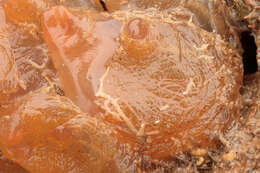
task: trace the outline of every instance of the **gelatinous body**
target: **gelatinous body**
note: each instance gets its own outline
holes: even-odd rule
[[[9,71],[10,74],[4,80],[5,84],[0,85],[7,87],[9,84],[9,88],[12,87],[8,93],[6,89],[1,91],[7,93],[2,97],[0,102],[3,104],[7,104],[7,102],[11,102],[18,99],[29,92],[39,88],[47,84],[47,80],[44,74],[53,74],[53,70],[48,63],[48,58],[47,54],[46,45],[43,39],[40,23],[40,17],[42,10],[43,6],[37,6],[44,1],[39,1],[27,0],[23,1],[11,0],[5,0],[3,3],[3,7],[0,8],[1,16],[2,20],[1,21],[2,26],[1,29],[1,46],[3,50],[0,51],[0,54],[3,55],[3,67],[5,63],[9,63],[9,67],[1,68],[1,70]],[[30,7],[29,11],[26,9]],[[47,0],[45,6],[47,6]],[[12,66],[12,70],[10,69]],[[7,72],[3,72],[3,74]]]
[[[223,4],[218,1],[195,0],[189,1],[175,1],[163,0],[159,1],[119,0],[90,1],[78,0],[4,0],[0,15],[0,149],[7,158],[17,163],[31,173],[128,172],[135,172],[155,170],[166,173],[164,165],[172,168],[173,158],[184,152],[204,151],[214,149],[218,142],[218,136],[224,133],[240,115],[240,90],[243,74],[241,58],[232,48],[237,47],[226,43],[236,43],[229,24],[229,20],[223,19]],[[104,9],[104,4],[108,13],[89,8],[93,2]],[[59,4],[65,4],[76,9],[63,6],[53,6]]]
[[[135,12],[122,11],[113,14],[113,19],[100,19],[87,16],[78,16],[62,6],[52,9],[44,14],[44,25],[45,37],[50,49],[53,54],[52,58],[58,71],[66,95],[84,111],[102,115],[104,121],[110,122],[111,126],[115,126],[118,131],[117,137],[121,143],[126,143],[138,148],[141,153],[154,159],[163,159],[174,155],[178,152],[190,150],[195,147],[214,147],[214,134],[222,132],[229,126],[239,112],[239,105],[242,68],[240,59],[232,50],[227,48],[225,44],[218,35],[211,34],[194,25],[191,21],[166,18],[158,19],[154,13],[143,14],[140,10]],[[104,110],[97,113],[96,106]],[[112,30],[113,34],[107,31]],[[106,40],[108,44],[103,44]]]
[[[93,86],[91,82],[97,85],[101,76],[102,76],[105,71],[105,63],[114,53],[119,44],[115,42],[115,38],[119,35],[120,22],[113,19],[103,20],[102,18],[100,22],[93,21],[92,17],[88,14],[89,18],[85,18],[81,19],[71,14],[66,7],[55,7],[44,14],[46,25],[48,26],[48,30],[45,35],[51,49],[53,49],[52,56],[58,58],[53,58],[53,61],[57,69],[59,69],[60,79],[63,84],[63,88],[67,96],[73,100],[83,111],[90,111],[93,106],[94,92],[96,86]],[[60,57],[66,57],[64,62]],[[86,69],[89,69],[89,73],[86,73]],[[58,32],[57,28],[62,28]]]
[[[3,34],[1,39],[0,37],[0,54],[1,58],[0,71],[0,95],[7,95],[11,93],[16,91],[17,87],[18,87],[19,77],[17,70],[16,63],[15,65],[13,53],[10,47],[10,45],[8,40]],[[4,99],[5,98],[1,97],[2,103]]]
[[[18,163],[32,173],[40,173],[89,172],[95,172],[99,173],[106,172],[120,172],[117,161],[119,154],[116,150],[115,141],[109,136],[112,131],[107,125],[95,119],[82,114],[67,98],[58,96],[54,94],[49,93],[48,89],[43,89],[27,96],[20,102],[18,107],[14,113],[9,116],[5,116],[0,119],[1,123],[0,132],[0,145],[5,156]]]
[[[1,19],[0,26],[0,55],[1,59],[0,68],[0,103],[2,103],[6,102],[8,98],[5,98],[10,94],[16,91],[18,87],[19,79],[19,75],[16,64],[15,63],[13,51],[11,48],[10,43],[7,36],[7,26],[5,20],[5,16],[3,12],[2,8],[0,8],[0,21]]]

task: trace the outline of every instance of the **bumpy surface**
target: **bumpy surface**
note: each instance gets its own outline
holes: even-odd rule
[[[52,9],[44,14],[44,27],[46,40],[52,53],[52,59],[58,71],[65,94],[84,111],[94,114],[101,113],[97,106],[105,110],[102,114],[104,120],[117,127],[119,141],[138,147],[141,153],[154,159],[167,158],[174,155],[179,151],[188,151],[195,147],[208,147],[214,144],[214,135],[226,129],[239,113],[239,89],[241,85],[242,68],[241,61],[232,50],[227,48],[225,44],[218,35],[208,33],[195,26],[192,22],[182,18],[173,12],[171,18],[160,18],[154,12],[146,13],[139,11],[122,11],[113,14],[113,18],[87,12],[83,15],[74,14],[64,7],[60,6]]]
[[[2,8],[0,8],[1,12],[0,13],[0,21],[1,19],[0,28],[0,55],[1,59],[0,68],[0,103],[6,102],[7,100],[6,96],[16,91],[18,86],[19,81],[19,77],[16,64],[15,63],[13,51],[10,46],[10,44],[8,38],[6,34],[7,27],[5,21],[5,16],[3,12]]]
[[[253,130],[255,126],[259,129],[258,103],[248,106],[250,112],[240,112],[241,106],[240,89],[242,85],[243,72],[239,39],[235,30],[244,30],[240,25],[241,19],[228,13],[231,6],[226,7],[224,1],[190,0],[173,1],[165,0],[158,1],[120,0],[106,0],[102,2],[98,0],[5,0],[0,3],[0,149],[6,158],[0,159],[0,172],[8,170],[13,161],[32,173],[127,172],[185,172],[199,170],[215,169],[215,171],[234,170],[234,165],[246,167],[236,170],[249,171],[257,169],[258,155],[248,153],[258,153],[259,133]],[[252,96],[258,98],[257,86],[250,87],[250,91],[242,90],[244,104],[250,104]],[[237,126],[227,133],[241,115],[246,115],[247,119],[245,125]],[[251,4],[252,12],[250,18],[252,23],[257,24],[257,4]],[[16,165],[12,173],[18,173],[23,170]],[[252,145],[252,150],[245,149],[240,150],[241,146]],[[221,148],[223,144],[228,147]]]
[[[32,1],[21,1],[9,0],[4,2],[1,9],[1,26],[1,45],[4,50],[1,53],[5,63],[1,64],[1,70],[4,70],[1,85],[6,88],[1,89],[0,95],[5,95],[1,99],[1,104],[6,104],[9,102],[14,102],[22,96],[26,95],[29,92],[47,85],[47,80],[45,76],[53,74],[51,69],[47,63],[48,59],[47,54],[46,45],[41,34],[40,20],[39,19],[41,9],[36,6]],[[28,11],[26,7],[30,7],[30,13],[25,13]],[[18,5],[21,8],[17,8]]]
[[[10,116],[5,116],[1,118],[0,138],[2,151],[8,158],[10,158],[31,172],[44,173],[51,172],[55,173],[74,172],[120,172],[119,168],[124,167],[117,167],[117,159],[116,155],[120,155],[116,151],[115,143],[110,136],[112,129],[95,119],[81,113],[67,98],[54,95],[47,90],[49,89],[44,89],[31,94],[27,95],[19,104],[15,112]]]
[[[260,126],[260,109],[259,101],[260,95],[259,91],[260,83],[259,71],[258,73],[251,75],[245,77],[244,81],[244,85],[241,90],[242,90],[242,95],[244,99],[245,104],[239,121],[233,129],[223,136],[222,140],[226,147],[222,155],[216,155],[212,157],[217,163],[215,167],[214,171],[219,173],[224,172],[260,172],[260,154],[260,134],[259,130]]]

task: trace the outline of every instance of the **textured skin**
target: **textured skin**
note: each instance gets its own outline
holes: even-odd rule
[[[239,89],[241,85],[242,68],[240,58],[236,56],[232,50],[227,48],[225,44],[218,35],[210,34],[177,15],[171,18],[162,18],[158,21],[155,13],[144,14],[139,11],[133,12],[123,11],[113,14],[114,19],[98,19],[98,17],[80,16],[75,15],[64,7],[60,6],[52,9],[44,14],[44,25],[45,37],[51,51],[54,64],[58,71],[66,95],[84,111],[96,114],[102,112],[95,107],[97,106],[104,110],[103,116],[104,120],[110,122],[112,126],[116,126],[119,133],[118,138],[120,142],[132,144],[133,148],[138,147],[143,154],[155,159],[161,159],[169,157],[180,151],[186,151],[191,149],[195,146],[200,147],[208,147],[215,144],[208,141],[215,141],[210,137],[226,129],[239,113]],[[107,29],[114,31],[112,35]]]
[[[146,9],[150,6],[140,6],[141,10],[131,10],[122,2],[122,10],[116,11],[121,8],[114,0],[106,1],[110,13],[102,13],[91,8],[87,9],[73,10],[63,6],[57,6],[45,9],[59,3],[55,1],[17,0],[6,0],[3,6],[10,31],[4,33],[3,45],[8,46],[9,56],[1,56],[7,60],[5,64],[0,64],[1,70],[6,70],[8,66],[13,67],[19,75],[11,80],[18,89],[13,94],[5,95],[1,101],[5,99],[11,103],[7,105],[7,110],[0,109],[0,148],[8,159],[16,162],[32,173],[93,172],[138,172],[143,165],[163,164],[180,153],[187,152],[200,148],[212,150],[218,143],[218,136],[230,128],[240,113],[240,95],[239,90],[242,84],[242,66],[241,59],[222,38],[228,38],[230,32],[221,16],[222,7],[212,9],[206,1],[191,1],[165,14],[155,9]],[[84,3],[80,0],[73,3],[69,0],[61,1],[74,7]],[[3,72],[0,81],[7,81],[7,72]],[[59,85],[64,92],[55,90],[55,85]],[[57,79],[51,63],[53,63],[58,74]],[[151,1],[151,6],[156,6],[156,1]],[[54,80],[43,74],[53,75]],[[158,167],[159,172],[163,172],[164,168]],[[49,54],[46,53],[48,43]],[[27,6],[32,6],[27,12]],[[17,5],[22,8],[13,8]],[[17,78],[21,79],[18,84]],[[65,94],[66,97],[59,96]]]
[[[0,137],[0,144],[4,155],[18,163],[32,173],[59,173],[70,172],[74,173],[83,172],[120,172],[116,164],[117,157],[118,153],[116,151],[115,142],[110,135],[112,129],[95,119],[81,113],[78,108],[73,105],[67,98],[58,96],[49,92],[48,89],[43,89],[32,94],[27,95],[20,103],[15,112],[9,116],[5,116],[1,118]]]
[[[17,69],[17,67],[15,63],[13,51],[10,46],[10,45],[6,32],[7,28],[4,14],[2,8],[0,8],[0,21],[1,19],[0,26],[0,55],[1,59],[0,68],[0,103],[3,103],[7,101],[7,96],[17,90],[19,81],[19,75]]]
[[[29,92],[33,91],[47,85],[48,80],[51,80],[49,76],[54,76],[53,69],[49,63],[47,54],[46,45],[44,42],[40,22],[41,13],[44,7],[39,0],[37,5],[34,1],[28,0],[19,1],[13,0],[5,0],[0,9],[0,14],[1,20],[0,24],[1,42],[1,48],[6,50],[0,52],[6,63],[1,63],[1,70],[7,70],[12,66],[12,70],[9,69],[9,75],[5,72],[0,73],[6,75],[0,77],[1,88],[0,95],[4,92],[4,96],[0,99],[0,103],[6,107],[10,103],[14,103]],[[28,12],[26,7],[30,7],[30,11]],[[41,9],[37,7],[41,5]],[[3,91],[1,87],[5,87]],[[2,108],[0,112],[4,111]],[[48,7],[48,4],[44,5]],[[21,8],[16,8],[18,6]],[[45,77],[48,76],[49,79]]]

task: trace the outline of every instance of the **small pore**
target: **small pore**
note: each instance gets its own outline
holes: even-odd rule
[[[129,56],[137,60],[139,60],[150,57],[151,54],[153,53],[157,46],[156,43],[157,30],[156,29],[151,27],[150,23],[146,20],[141,18],[134,18],[125,22],[124,26],[123,31],[121,34],[121,42],[124,49]]]
[[[243,57],[244,73],[245,75],[250,74],[256,73],[258,70],[258,65],[256,56],[257,54],[257,48],[254,37],[251,32],[247,31],[241,33],[241,37],[240,40],[244,51],[242,55]]]
[[[134,39],[143,39],[147,36],[148,32],[148,28],[147,24],[141,19],[138,18],[134,19],[128,23],[127,31],[130,37]]]

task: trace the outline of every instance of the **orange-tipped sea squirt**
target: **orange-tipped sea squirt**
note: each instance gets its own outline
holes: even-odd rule
[[[187,15],[184,19],[176,13],[167,18],[151,10],[147,11],[117,11],[111,14],[103,13],[98,13],[92,10],[86,10],[82,12],[74,11],[62,6],[56,6],[44,13],[43,18],[44,35],[50,51],[52,60],[58,72],[62,87],[65,93],[82,111],[100,119],[116,129],[115,135],[119,143],[128,144],[142,155],[152,159],[165,159],[185,151],[189,151],[195,148],[210,148],[215,146],[215,139],[218,134],[225,132],[235,119],[239,116],[240,106],[240,95],[239,91],[242,83],[242,65],[241,58],[215,33],[210,33],[193,24],[192,19],[187,21]]]

